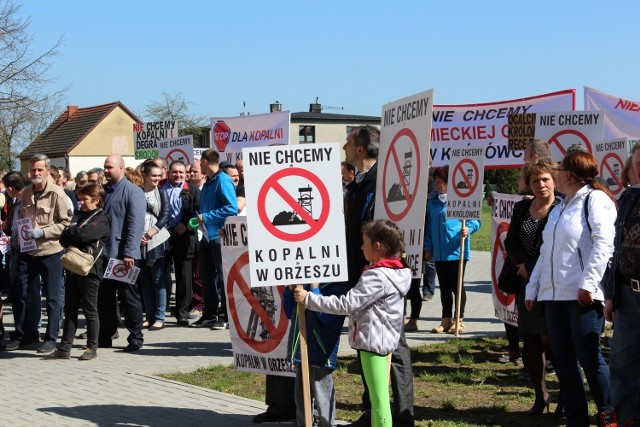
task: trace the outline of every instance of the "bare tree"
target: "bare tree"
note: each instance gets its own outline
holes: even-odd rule
[[[33,53],[33,37],[29,31],[30,19],[19,17],[20,7],[9,0],[5,0],[0,7],[0,167],[11,168],[18,150],[22,148],[44,129],[59,107],[67,89],[52,91],[47,90],[54,81],[49,75],[53,59],[58,55],[63,39],[58,39],[48,51]]]
[[[179,122],[179,135],[193,135],[195,147],[202,147],[206,146],[206,141],[205,136],[208,132],[208,128],[205,127],[207,123],[207,118],[192,115],[189,109],[191,103],[185,100],[180,92],[173,97],[165,92],[162,92],[162,101],[153,101],[147,106],[146,115],[151,121],[170,120],[175,120]]]

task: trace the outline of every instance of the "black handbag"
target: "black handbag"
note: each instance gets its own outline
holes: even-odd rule
[[[520,290],[523,284],[522,277],[517,274],[518,268],[511,260],[509,257],[505,258],[503,266],[498,278],[498,288],[503,292],[507,294],[517,294]]]

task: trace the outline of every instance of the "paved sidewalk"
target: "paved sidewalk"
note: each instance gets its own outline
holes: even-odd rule
[[[156,374],[181,371],[185,372],[212,365],[233,363],[228,331],[177,327],[173,318],[168,318],[164,331],[145,332],[145,344],[141,351],[131,354],[121,351],[126,344],[126,329],[120,329],[121,338],[114,342],[114,349],[98,349],[99,358],[93,361],[79,361],[82,341],[77,339],[71,360],[44,361],[32,349],[0,353],[0,364],[2,371],[2,408],[0,412],[0,426],[177,426],[188,425],[195,426],[238,427],[255,425],[250,421],[254,415],[265,410],[265,403],[158,378]],[[466,274],[467,305],[465,320],[466,329],[463,337],[504,334],[503,324],[494,317],[489,278],[490,257],[488,252],[473,252]],[[440,305],[437,292],[435,298],[423,305],[418,332],[406,334],[411,347],[452,338],[452,334],[436,335],[428,332],[440,320]],[[5,306],[5,326],[8,332],[13,328],[10,306]],[[340,354],[353,354],[343,333]]]

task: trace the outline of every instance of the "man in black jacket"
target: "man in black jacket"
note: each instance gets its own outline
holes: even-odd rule
[[[165,282],[167,286],[167,297],[168,301],[171,294],[171,264],[173,260],[176,282],[176,289],[175,308],[173,312],[179,326],[189,326],[188,316],[192,297],[193,263],[196,241],[196,236],[192,230],[188,228],[188,221],[196,216],[200,197],[200,190],[186,180],[186,165],[181,161],[173,161],[169,167],[168,178],[162,187],[166,190],[169,196],[170,212],[168,226],[171,236],[169,241],[170,246],[165,255]]]
[[[380,133],[378,129],[372,126],[364,126],[355,129],[348,135],[346,143],[343,147],[346,157],[346,161],[356,166],[359,172],[353,182],[348,185],[344,205],[349,285],[350,289],[356,285],[364,267],[368,264],[361,249],[362,243],[362,223],[372,220],[374,216],[377,169],[377,162],[379,147]],[[392,353],[391,372],[391,380],[394,404],[392,412],[395,426],[414,426],[413,389],[413,380],[410,355],[410,350],[406,342],[405,335],[403,329],[398,348]],[[371,406],[367,387],[363,376],[363,384],[365,388],[362,398],[365,412],[352,426],[369,426],[371,422],[370,413]]]

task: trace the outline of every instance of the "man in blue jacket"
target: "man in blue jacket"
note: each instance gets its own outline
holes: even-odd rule
[[[111,258],[122,260],[127,268],[131,268],[141,256],[140,247],[141,240],[144,230],[144,221],[146,209],[146,201],[144,193],[141,188],[130,182],[124,175],[124,162],[121,156],[117,154],[111,154],[104,162],[104,172],[107,182],[105,186],[106,198],[104,209],[105,214],[111,219],[111,226],[110,235],[105,246],[105,256],[107,260]],[[131,352],[140,350],[143,344],[142,325],[143,321],[141,300],[135,285],[109,279],[105,279],[99,288],[98,306],[100,326],[98,342],[100,348],[108,348],[112,346],[112,336],[116,333],[118,322],[117,305],[119,296],[124,311],[125,325],[129,331],[128,344],[124,351]]]
[[[207,234],[200,244],[200,275],[203,282],[205,303],[202,317],[190,326],[197,327],[204,327],[209,326],[213,329],[226,329],[228,325],[228,320],[225,295],[220,238],[219,232],[224,226],[225,218],[237,215],[238,211],[235,186],[230,176],[223,172],[219,167],[219,153],[211,148],[202,153],[200,163],[202,171],[207,175],[207,180],[203,186],[200,196],[200,207],[198,217],[200,224],[204,224]],[[220,304],[220,309],[218,312],[218,304]]]

